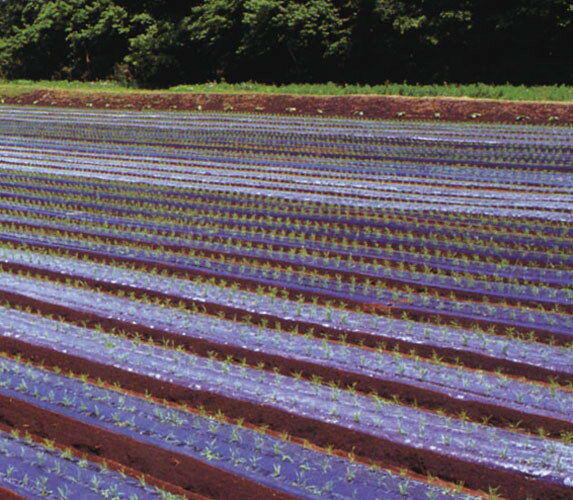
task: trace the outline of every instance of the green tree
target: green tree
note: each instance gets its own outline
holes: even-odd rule
[[[178,26],[170,21],[158,20],[146,13],[138,14],[132,18],[132,35],[129,39],[129,50],[124,59],[128,72],[129,78],[141,85],[147,87],[164,86],[181,82],[182,75],[181,60],[177,55],[178,39]]]
[[[508,0],[504,2],[489,0],[0,0],[0,76],[12,78],[73,78],[89,80],[120,76],[146,86],[158,86],[211,79],[252,80],[271,82],[324,81],[375,83],[386,81],[434,82],[541,83],[573,83],[569,40],[573,33],[573,7],[570,0]]]
[[[27,2],[9,2],[10,15],[12,24],[5,29],[0,46],[0,62],[2,66],[2,73],[11,78],[23,77],[36,79],[41,78],[48,78],[59,73],[65,63],[65,56],[67,49],[65,30],[70,18],[72,7],[69,1],[64,0],[45,2],[38,0],[31,0]]]
[[[570,0],[508,0],[504,2],[495,2],[491,0],[474,2],[471,47],[466,63],[471,67],[470,80],[532,84],[573,83],[573,59],[571,55],[571,40],[573,36],[573,5]]]
[[[308,81],[332,78],[344,64],[350,44],[349,30],[338,6],[332,0],[245,0],[242,22],[244,32],[237,52],[247,61],[259,80],[284,81],[299,80]]]
[[[237,49],[240,43],[242,35],[241,19],[244,11],[243,6],[244,2],[240,0],[214,0],[210,1],[203,1],[193,7],[189,15],[182,20],[182,30],[186,42],[187,52],[195,56],[197,64],[192,65],[196,68],[195,79],[190,81],[197,81],[208,78],[232,77],[239,67],[239,59],[237,55]]]
[[[65,30],[69,53],[68,60],[69,72],[72,77],[91,80],[107,77],[113,72],[113,68],[124,58],[127,50],[127,39],[130,31],[127,12],[122,8],[116,5],[110,0],[95,0],[88,2],[84,0],[73,0],[74,8]]]
[[[402,77],[398,80],[410,80],[420,82],[432,82],[456,79],[456,71],[465,66],[466,52],[473,20],[472,6],[477,0],[420,0],[415,2],[404,0],[377,0],[374,10],[385,30],[385,37],[391,58],[385,57],[388,73],[387,79],[395,80],[398,73]]]
[[[17,9],[17,2],[9,2],[11,26],[4,27],[0,52],[0,63],[5,74],[10,77],[45,78],[76,78],[89,80],[110,76],[115,64],[122,60],[126,53],[129,30],[126,11],[114,4],[112,0],[52,0],[48,1],[30,0]]]

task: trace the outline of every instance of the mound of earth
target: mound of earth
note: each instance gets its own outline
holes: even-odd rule
[[[159,92],[133,92],[117,93],[107,92],[91,93],[72,91],[43,90],[15,97],[0,97],[0,101],[9,104],[80,108],[153,110],[214,111],[321,116],[359,117],[375,119],[428,120],[545,124],[573,124],[573,103],[494,100],[436,97],[419,98],[398,96],[357,95],[345,96],[310,96],[271,94],[202,94]]]

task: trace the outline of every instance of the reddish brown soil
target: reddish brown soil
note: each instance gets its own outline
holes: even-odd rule
[[[0,499],[5,500],[26,500],[25,498],[5,488],[0,487]]]
[[[330,366],[326,366],[284,356],[252,351],[248,349],[180,335],[157,327],[151,328],[125,321],[110,319],[99,315],[80,312],[74,309],[43,302],[14,294],[2,292],[0,298],[13,301],[46,315],[55,315],[68,321],[90,327],[101,326],[109,332],[122,331],[131,336],[152,337],[158,344],[168,341],[174,346],[181,345],[204,357],[216,353],[218,358],[223,360],[230,356],[236,362],[243,360],[251,367],[268,367],[273,370],[277,368],[283,374],[299,373],[308,380],[317,376],[326,382],[332,381],[342,387],[355,386],[357,390],[368,394],[374,391],[384,398],[389,399],[398,394],[403,402],[411,404],[416,403],[428,409],[441,410],[453,416],[463,412],[476,422],[486,418],[493,425],[505,427],[511,424],[516,424],[531,432],[536,432],[538,428],[543,427],[549,435],[557,436],[565,432],[573,432],[573,424],[565,420],[549,416],[537,415],[502,405],[455,398],[447,394],[419,384],[411,384],[390,379],[380,379]],[[58,366],[65,367],[67,363],[73,361],[60,353]],[[13,345],[10,340],[0,339],[0,347],[7,348]]]
[[[52,440],[52,446],[61,451],[67,450],[73,456],[79,459],[85,459],[102,465],[109,470],[118,471],[133,478],[143,479],[146,484],[158,488],[176,495],[182,496],[190,500],[207,500],[207,497],[192,493],[165,481],[160,480],[144,472],[135,470],[95,454],[86,451],[85,449],[81,451]],[[25,433],[27,441],[29,439],[38,444],[45,445],[44,441],[46,436],[41,437],[30,433],[30,425],[24,424],[20,427]],[[0,430],[6,432],[10,432],[14,429],[2,423],[4,420],[0,414]],[[8,496],[4,497],[4,490],[0,487],[0,500],[5,500],[15,498],[20,499],[25,497],[18,496],[12,497]]]
[[[357,95],[345,96],[303,96],[272,94],[205,94],[146,92],[123,93],[103,92],[90,94],[84,92],[43,90],[16,97],[4,97],[4,103],[11,104],[106,109],[139,109],[194,111],[198,110],[320,116],[335,116],[386,119],[450,121],[498,122],[504,123],[573,124],[573,103],[508,101],[436,97],[419,98],[396,96]],[[550,117],[558,117],[557,121],[550,121]]]
[[[573,381],[569,373],[557,372],[542,366],[534,366],[507,359],[494,358],[474,352],[425,345],[379,334],[375,336],[368,333],[325,326],[321,324],[296,320],[289,320],[267,313],[253,313],[239,308],[212,303],[208,301],[199,303],[173,295],[86,278],[81,278],[84,283],[105,293],[115,294],[119,291],[135,293],[137,297],[157,298],[166,301],[182,302],[191,310],[196,306],[206,313],[216,316],[223,312],[226,317],[260,324],[265,320],[269,326],[279,323],[284,331],[290,331],[296,327],[301,334],[312,332],[315,337],[327,337],[333,340],[341,340],[366,347],[377,348],[383,343],[387,350],[398,350],[403,353],[415,351],[417,355],[426,358],[431,358],[436,355],[446,362],[463,363],[466,367],[494,371],[501,368],[505,374],[545,382],[553,378],[564,385]],[[151,336],[159,340],[168,339],[177,345],[183,343],[191,348],[191,341],[169,333],[104,318],[51,304],[47,304],[15,294],[1,293],[0,298],[22,305],[28,305],[39,312],[58,315],[70,321],[87,321],[89,325],[99,325],[111,331],[123,330],[127,333]],[[75,275],[63,274],[39,269],[21,264],[5,263],[1,266],[14,272],[30,273],[50,280],[63,282],[67,279],[76,279]],[[245,356],[249,362],[252,352],[245,350],[232,351],[229,346],[216,346],[204,341],[195,341],[191,349],[204,356],[212,349],[241,358]],[[240,282],[241,288],[252,291],[256,290],[256,282],[244,279]],[[361,303],[362,309],[379,310],[380,306]],[[402,311],[398,307],[390,309],[390,314],[400,317]],[[206,278],[219,275],[205,273],[196,273]],[[102,263],[113,263],[113,259],[101,258]],[[322,302],[331,298],[326,294]]]
[[[536,335],[538,341],[563,345],[567,345],[570,341],[570,336],[566,334],[556,333],[541,327],[515,325],[505,322],[501,319],[491,319],[469,318],[446,312],[430,312],[402,306],[398,303],[389,308],[388,314],[399,319],[405,312],[410,319],[421,322],[430,322],[434,324],[456,324],[464,328],[473,328],[477,326],[493,330],[496,334],[503,335],[507,333],[507,329],[512,328],[516,333],[528,335],[532,332]],[[144,267],[157,268],[176,274],[183,270],[175,264],[154,263],[148,266],[145,262],[138,258],[134,257],[117,256],[111,257],[103,252],[87,250],[78,251],[72,250],[70,255],[88,256],[104,263],[124,262]],[[244,277],[234,277],[233,280],[243,289],[256,292],[260,283],[256,278]],[[332,301],[334,297],[326,292],[302,292],[308,301],[315,297],[322,304]],[[201,271],[188,272],[196,276],[201,276],[207,279],[211,278],[228,280],[229,278],[226,274],[215,271]],[[345,303],[363,312],[365,306],[370,308],[372,303],[359,299],[345,298]],[[301,292],[297,291],[292,290],[287,286],[293,298]],[[34,247],[46,247],[44,243],[34,243]],[[0,240],[4,239],[0,235]]]
[[[411,120],[573,124],[573,103],[548,103],[439,98],[414,98],[379,96],[312,97],[308,96],[147,93],[96,93],[39,91],[28,95],[3,99],[6,104],[104,109],[142,110],[215,111],[282,114],[293,116],[334,116]],[[430,473],[451,481],[464,480],[468,486],[476,488],[501,485],[500,492],[508,498],[569,498],[570,489],[525,479],[522,475],[445,458],[437,453],[402,447],[349,430],[342,432],[337,426],[201,391],[194,391],[56,352],[50,349],[39,349],[15,340],[4,339],[0,347],[4,352],[23,353],[26,358],[80,372],[88,372],[91,377],[119,383],[124,387],[140,393],[148,391],[158,397],[204,406],[211,411],[221,410],[231,418],[243,418],[252,425],[265,424],[277,432],[285,431],[301,439],[307,439],[321,446],[333,444],[338,449],[350,451],[392,467],[403,467],[420,474]],[[109,459],[175,485],[213,498],[286,499],[291,497],[220,471],[211,466],[78,422],[20,401],[0,399],[0,421],[10,426],[28,429],[40,436],[55,439],[60,443]],[[297,369],[306,370],[304,366],[290,365],[288,359],[264,360],[255,356],[248,362],[269,361],[282,367],[285,371]],[[48,312],[72,314],[70,310],[29,303]],[[367,334],[353,334],[351,341],[373,341]],[[0,498],[20,500],[19,496],[0,489]],[[206,344],[192,347],[202,353],[214,347]],[[256,285],[246,279],[241,285],[248,290]],[[245,353],[220,350],[241,358]],[[341,331],[327,331],[328,336],[338,337]],[[385,388],[407,393],[410,388]],[[500,415],[500,419],[515,419],[516,415]],[[208,303],[209,312],[222,309]],[[478,361],[486,366],[493,361],[483,358]],[[27,303],[20,297],[10,296],[16,302]],[[410,346],[402,342],[399,346],[404,352]],[[412,391],[411,396],[420,400],[421,394]],[[350,382],[343,373],[338,373],[338,378]],[[230,315],[238,312],[230,308],[224,311]],[[305,331],[314,325],[298,325]],[[326,378],[332,378],[331,374],[318,372]],[[559,117],[559,121],[550,121],[549,117]],[[476,416],[482,410],[475,407]],[[545,376],[541,372],[533,378]],[[165,337],[168,332],[158,332]]]
[[[30,345],[17,339],[0,337],[0,350],[13,355],[20,353],[27,359],[79,373],[86,373],[92,378],[99,378],[110,383],[119,382],[122,387],[141,393],[147,391],[154,396],[172,401],[185,402],[194,407],[201,405],[208,411],[215,412],[220,410],[231,419],[241,418],[254,425],[267,425],[270,429],[307,439],[322,447],[331,445],[384,464],[406,468],[420,474],[432,474],[451,482],[463,481],[468,488],[479,489],[499,486],[501,495],[513,500],[529,497],[533,499],[570,499],[570,489],[563,485],[547,483],[526,477],[516,472],[502,470],[479,463],[470,463],[429,450],[420,450],[384,439],[271,407],[170,383],[47,348]],[[211,477],[206,465],[198,462],[185,468],[185,472],[177,471],[169,461],[172,452],[157,449],[157,453],[152,453],[148,446],[128,438],[113,438],[104,436],[105,431],[41,409],[24,402],[0,396],[0,421],[12,427],[28,426],[33,433],[56,440],[62,444],[86,449],[138,470],[149,473],[160,479],[164,479],[190,491],[222,499],[213,491],[198,492],[193,485],[201,478]],[[225,484],[234,492],[246,487],[244,479],[224,480],[221,471],[217,471],[210,489]],[[252,482],[253,494],[249,498],[263,498],[261,487]],[[200,472],[194,481],[189,478],[190,471]],[[112,442],[110,451],[102,452],[108,440]],[[269,498],[292,498],[287,496]],[[181,459],[191,460],[181,455]]]
[[[151,479],[150,484],[168,489],[177,494],[183,494],[188,498],[195,500],[206,498],[226,500],[232,498],[244,500],[297,500],[290,495],[276,491],[184,455],[141,442],[64,416],[58,413],[52,412],[23,401],[0,396],[0,423],[11,427],[29,431],[40,437],[55,440],[61,445],[88,453],[88,457],[98,456],[125,466]]]

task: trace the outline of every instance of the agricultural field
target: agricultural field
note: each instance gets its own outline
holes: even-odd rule
[[[571,499],[573,491],[573,128],[562,126],[395,121],[268,115],[80,110],[2,106],[0,114],[0,497],[72,499],[295,499]]]

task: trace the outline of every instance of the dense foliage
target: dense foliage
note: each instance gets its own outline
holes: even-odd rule
[[[229,81],[254,80],[264,82],[304,81],[309,82],[334,81],[368,83],[387,81],[435,82],[450,81],[462,82],[481,81],[496,83],[572,83],[567,42],[572,30],[573,11],[568,0],[509,0],[505,2],[476,0],[231,0],[0,0],[0,78],[67,78],[91,80],[111,77],[147,86],[156,86],[223,78]]]

